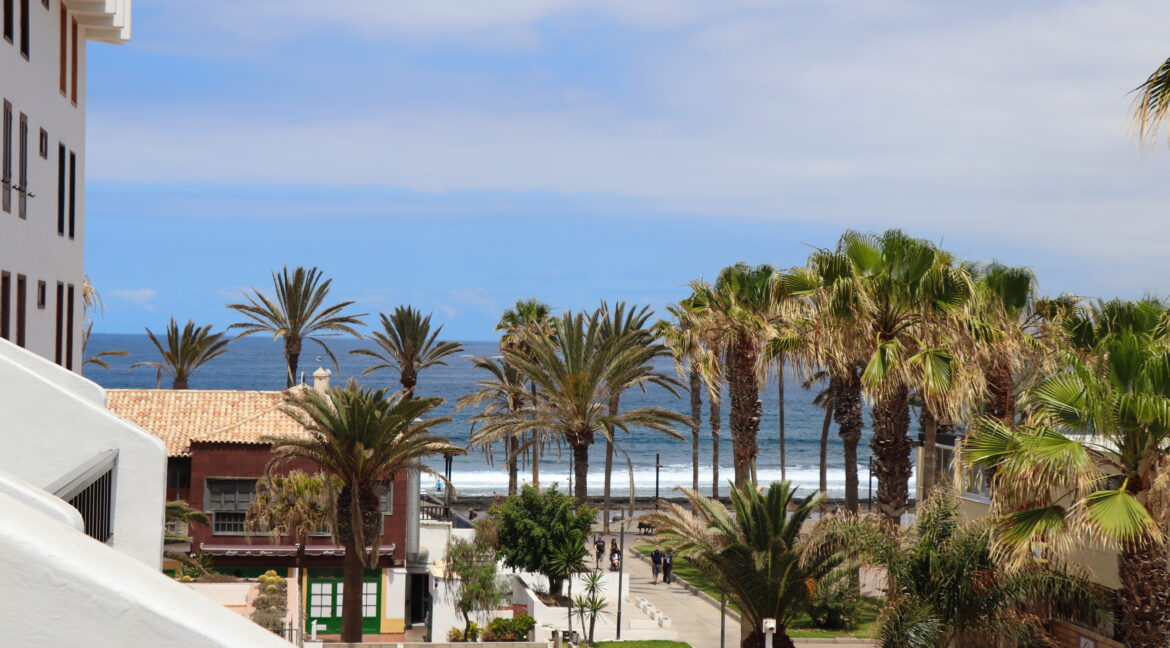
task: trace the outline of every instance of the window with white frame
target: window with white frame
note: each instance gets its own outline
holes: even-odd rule
[[[991,474],[984,467],[978,466],[973,466],[968,469],[964,487],[965,496],[985,499],[990,499],[991,491]]]
[[[383,515],[393,515],[393,495],[394,491],[393,486],[393,482],[387,482],[382,485],[380,494],[381,502],[381,510]]]

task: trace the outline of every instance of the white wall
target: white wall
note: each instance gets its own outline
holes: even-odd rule
[[[0,421],[4,422],[0,434],[5,450],[0,456],[0,470],[5,470],[43,489],[105,451],[118,450],[115,474],[112,547],[156,569],[160,568],[164,524],[166,454],[164,445],[158,438],[111,413],[97,397],[104,393],[98,386],[24,349],[0,339]]]
[[[200,595],[151,568],[67,526],[6,493],[0,492],[0,592],[4,599],[3,645],[16,647],[47,646],[81,646],[95,648],[288,648],[288,643],[237,614]]]

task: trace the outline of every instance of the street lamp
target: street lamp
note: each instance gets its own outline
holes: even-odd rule
[[[660,453],[656,453],[655,474],[655,509],[659,510],[659,498],[660,468],[662,467],[660,461]]]
[[[620,523],[619,568],[618,593],[617,591],[618,603],[616,621],[616,640],[621,641],[622,609],[622,590],[624,570],[624,540],[625,534],[626,518],[623,517]]]

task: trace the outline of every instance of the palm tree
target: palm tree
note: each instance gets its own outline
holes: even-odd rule
[[[783,298],[779,272],[769,265],[751,266],[740,263],[722,270],[713,285],[696,279],[691,285],[693,293],[686,301],[703,336],[717,339],[720,349],[726,356],[726,375],[731,401],[731,426],[735,475],[734,482],[737,486],[753,480],[755,462],[759,451],[758,438],[761,413],[760,387],[767,373],[763,361],[766,344],[775,334],[774,324]]]
[[[700,445],[700,432],[702,420],[702,377],[699,365],[699,340],[686,308],[683,304],[666,307],[675,321],[660,320],[655,326],[657,333],[664,341],[674,359],[675,371],[678,376],[687,378],[688,392],[690,400],[692,427],[692,490],[699,491]]]
[[[430,323],[431,315],[423,317],[420,311],[409,306],[398,306],[391,316],[380,314],[382,330],[373,332],[370,337],[381,349],[357,349],[349,352],[374,358],[380,362],[364,370],[362,377],[382,369],[395,369],[399,371],[400,383],[408,399],[413,396],[419,371],[438,365],[447,366],[444,358],[463,351],[462,345],[456,342],[436,340],[442,329],[441,325],[432,332]]]
[[[317,268],[296,267],[291,273],[286,265],[279,274],[272,272],[275,294],[274,300],[254,289],[251,294],[243,294],[249,303],[232,304],[228,307],[246,316],[250,321],[233,324],[229,329],[242,329],[240,337],[261,332],[273,333],[274,338],[283,338],[285,359],[287,364],[286,389],[296,385],[298,363],[304,340],[310,340],[320,345],[337,368],[336,357],[320,337],[343,333],[358,337],[362,336],[351,327],[362,325],[361,319],[365,314],[347,315],[342,312],[355,302],[347,301],[332,305],[325,305],[332,279],[324,279]]]
[[[658,350],[637,344],[633,335],[617,338],[605,338],[596,314],[587,317],[566,312],[558,321],[555,340],[541,333],[525,336],[525,350],[512,346],[503,349],[504,359],[536,387],[532,414],[499,412],[480,418],[483,425],[471,435],[471,443],[478,445],[538,430],[554,435],[571,447],[576,480],[574,486],[576,498],[583,499],[587,496],[588,451],[598,434],[607,435],[610,428],[629,432],[633,426],[662,432],[674,438],[680,438],[673,425],[689,422],[687,418],[672,411],[657,407],[639,408],[611,414],[608,408],[614,385],[638,385],[650,380],[653,372],[646,363]]]
[[[83,365],[93,365],[109,370],[110,366],[104,358],[111,357],[129,357],[129,352],[122,350],[106,350],[87,357],[85,355],[91,335],[93,326],[92,313],[96,311],[100,312],[104,310],[103,302],[90,277],[86,275],[83,279],[81,287],[84,326],[82,330],[82,347]]]
[[[785,630],[805,608],[818,581],[834,577],[838,561],[828,553],[810,554],[800,532],[824,496],[818,492],[797,501],[794,489],[788,482],[773,482],[765,493],[748,483],[732,489],[730,494],[734,515],[722,503],[685,489],[690,506],[669,502],[664,510],[648,516],[659,533],[658,540],[681,558],[690,560],[711,577],[738,607],[742,614],[741,647],[763,646],[762,619],[776,619],[778,647],[794,648]]]
[[[806,377],[802,384],[803,389],[808,390],[825,383],[824,388],[816,394],[813,400],[813,405],[824,410],[824,414],[819,449],[819,490],[823,493],[827,493],[827,466],[828,442],[832,419],[833,409],[833,395],[831,385],[826,384],[829,376],[827,371],[819,370]]]
[[[305,550],[309,536],[327,527],[334,517],[332,508],[334,484],[330,483],[330,478],[322,474],[309,474],[299,470],[292,470],[286,475],[268,474],[258,481],[254,498],[247,511],[245,527],[248,532],[260,532],[268,534],[274,544],[287,537],[297,546],[296,566],[303,575]]]
[[[647,326],[653,313],[647,305],[640,308],[626,306],[626,302],[618,302],[612,309],[603,301],[595,314],[600,328],[600,345],[616,343],[640,346],[648,352],[640,356],[641,367],[628,367],[626,371],[615,372],[606,388],[609,393],[609,414],[612,418],[619,413],[622,393],[631,388],[638,387],[645,390],[647,384],[655,384],[676,395],[674,387],[680,384],[675,379],[655,371],[652,366],[655,359],[670,355],[670,349],[658,342],[655,333]],[[610,529],[611,493],[611,482],[615,445],[615,428],[610,424],[606,430],[606,442],[603,499],[603,532],[608,534]],[[630,468],[631,492],[631,515],[634,501],[632,465],[627,462]]]
[[[552,315],[552,306],[537,299],[517,300],[513,307],[504,311],[496,327],[497,331],[502,331],[500,346],[501,350],[511,347],[523,352],[527,349],[526,338],[531,335],[554,337],[556,322]],[[521,445],[527,446],[530,456],[532,472],[532,487],[539,489],[540,454],[543,443],[542,435],[537,431],[521,436],[531,436],[526,443],[521,438],[505,439],[505,448],[517,454]],[[534,383],[530,387],[534,398],[537,389]]]
[[[982,646],[1031,646],[1047,642],[1043,622],[1036,611],[1049,608],[1081,620],[1094,621],[1104,607],[1091,581],[1048,564],[1032,563],[1012,570],[996,560],[993,545],[997,522],[987,517],[963,523],[955,499],[942,495],[925,500],[912,526],[903,530],[879,518],[843,514],[822,519],[814,529],[810,543],[818,553],[836,553],[844,563],[865,564],[885,568],[889,581],[888,599],[874,627],[874,637],[881,648],[955,648]]]
[[[484,407],[483,412],[471,417],[473,425],[500,412],[519,414],[530,400],[527,384],[519,372],[505,362],[498,362],[491,358],[478,357],[472,359],[473,366],[491,374],[491,379],[476,381],[476,385],[479,389],[458,399],[456,409],[457,413],[467,407]],[[521,448],[516,437],[505,438],[506,465],[508,472],[508,496],[515,495],[518,491],[518,460]]]
[[[1163,646],[1170,640],[1170,621],[1163,612],[1170,607],[1170,568],[1167,564],[1165,533],[1170,511],[1165,496],[1167,469],[1170,463],[1170,341],[1166,338],[1170,322],[1165,305],[1148,300],[1136,303],[1116,302],[1099,305],[1068,324],[1073,349],[1063,355],[1067,367],[1039,383],[1027,394],[1032,413],[1028,424],[1012,427],[997,419],[983,418],[964,446],[965,461],[992,474],[993,511],[1003,514],[1006,531],[1001,539],[1005,551],[1017,559],[1038,549],[1059,557],[1087,542],[1117,547],[1121,582],[1122,630],[1127,645],[1136,648]]]
[[[848,316],[865,344],[866,364],[860,380],[872,395],[874,473],[878,479],[877,510],[895,524],[907,508],[911,470],[909,427],[910,390],[918,386],[936,420],[963,400],[952,391],[959,366],[955,352],[946,346],[953,331],[959,330],[959,324],[950,317],[969,301],[974,288],[968,270],[955,265],[951,257],[925,240],[912,238],[897,230],[889,230],[879,236],[849,231],[842,235],[836,252],[819,264],[832,268],[832,280],[848,285],[849,297],[840,307],[853,310]]]
[[[166,501],[164,519],[166,524],[181,524],[187,527],[193,524],[210,525],[210,521],[206,514],[189,506],[187,502],[180,500]],[[200,571],[204,570],[203,564],[186,552],[172,551],[163,551],[164,557],[177,562],[184,566]],[[192,542],[192,538],[188,535],[165,529],[164,534],[164,544],[187,544]]]
[[[227,352],[229,341],[223,338],[224,333],[211,333],[211,326],[197,327],[192,320],[188,320],[181,332],[173,316],[168,323],[165,347],[150,330],[146,329],[149,338],[161,355],[162,361],[146,361],[135,363],[130,367],[149,366],[157,370],[157,379],[160,384],[164,373],[172,377],[172,389],[180,390],[189,388],[189,379],[192,373],[201,366],[212,359]]]
[[[129,357],[129,352],[122,350],[105,350],[86,357],[83,362],[83,365],[94,365],[108,370],[111,368],[105,358],[110,357]],[[85,354],[92,331],[93,325],[93,321],[87,321],[82,332],[82,354]]]
[[[405,399],[403,392],[373,391],[352,385],[348,388],[334,388],[323,394],[309,389],[290,392],[283,410],[304,428],[308,438],[272,440],[275,455],[268,472],[273,472],[287,461],[299,459],[313,461],[324,473],[340,482],[333,505],[335,516],[333,527],[334,541],[345,547],[343,609],[341,641],[361,643],[362,583],[363,567],[377,566],[381,537],[380,486],[402,472],[423,472],[443,479],[421,460],[436,454],[464,454],[463,449],[432,433],[433,428],[450,420],[446,417],[425,417],[443,401],[439,398]]]
[[[1158,136],[1159,131],[1170,124],[1170,59],[1167,59],[1134,91],[1138,93],[1133,105],[1133,124],[1142,145],[1152,143]]]

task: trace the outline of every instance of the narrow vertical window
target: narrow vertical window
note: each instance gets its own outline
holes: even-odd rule
[[[2,128],[3,132],[2,136],[3,140],[2,147],[2,169],[0,169],[0,182],[3,186],[0,198],[0,207],[6,212],[11,212],[12,168],[12,124],[13,118],[11,102],[4,101],[2,117],[3,123]]]
[[[47,131],[42,127],[39,132],[39,154],[42,159],[48,159],[49,151],[49,140]]]
[[[11,340],[10,322],[11,318],[11,277],[9,273],[0,271],[0,338]]]
[[[58,155],[58,180],[57,184],[58,220],[57,226],[58,234],[63,236],[65,232],[65,218],[66,164],[66,156],[64,144],[59,144]]]
[[[16,300],[16,344],[22,347],[26,346],[27,304],[27,279],[25,275],[17,275]]]
[[[12,43],[14,39],[14,28],[15,20],[14,13],[15,9],[14,4],[14,0],[3,0],[3,38]]]
[[[45,281],[38,281],[37,290],[37,307],[40,311],[46,308],[47,296],[47,286]]]
[[[66,317],[65,368],[73,370],[74,337],[75,295],[75,288],[73,284],[69,284],[67,288]]]
[[[64,284],[58,281],[56,286],[55,339],[55,351],[54,360],[58,365],[62,365],[63,351],[63,325],[64,303]]]
[[[18,165],[18,213],[21,218],[27,218],[28,172],[28,129],[27,116],[21,112],[19,119],[19,142]]]
[[[29,6],[29,0],[20,0],[21,17],[20,22],[21,33],[20,40],[20,47],[21,53],[26,60],[29,59],[30,51],[30,29]]]
[[[76,156],[74,152],[70,150],[69,157],[69,172],[68,235],[71,240],[75,237],[76,215]]]
[[[76,106],[78,99],[78,24],[76,18],[72,18],[72,24],[70,60],[71,72],[71,101]]]
[[[59,50],[59,89],[63,97],[66,93],[67,75],[66,67],[67,63],[67,11],[63,2],[60,6]]]

